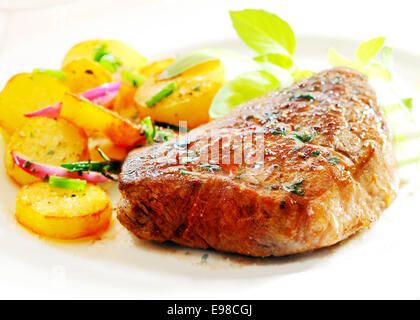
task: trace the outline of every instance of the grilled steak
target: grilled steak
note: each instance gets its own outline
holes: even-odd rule
[[[118,209],[118,220],[139,238],[163,242],[168,240],[191,247],[208,248],[254,256],[281,256],[332,245],[346,238],[376,220],[382,211],[392,202],[396,194],[396,168],[389,130],[377,105],[375,93],[361,74],[348,68],[335,68],[321,72],[310,78],[251,101],[235,109],[228,115],[191,131],[181,139],[135,150],[126,158],[120,180],[120,189],[123,196]]]

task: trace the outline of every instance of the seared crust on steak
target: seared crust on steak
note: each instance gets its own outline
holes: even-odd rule
[[[235,109],[226,116],[191,131],[183,142],[172,141],[135,150],[126,158],[120,180],[120,189],[123,196],[118,209],[118,219],[127,228],[140,238],[162,242],[168,240],[191,247],[208,248],[254,256],[278,256],[306,251],[335,244],[376,220],[382,211],[392,202],[396,194],[396,167],[389,130],[377,105],[375,93],[361,74],[348,68],[335,68],[321,72],[310,78],[251,101]],[[252,150],[243,143],[244,154],[237,161],[237,148],[233,141],[242,141],[249,136],[264,137],[264,160],[256,159]],[[211,154],[215,150],[220,160],[216,163],[207,160],[207,154]]]

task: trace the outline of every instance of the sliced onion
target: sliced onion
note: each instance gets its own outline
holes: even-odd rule
[[[99,98],[104,97],[107,93],[114,92],[118,92],[122,85],[122,83],[120,82],[109,82],[111,83],[106,83],[102,85],[79,94],[83,97],[87,99],[92,101]]]
[[[39,116],[44,117],[57,119],[59,117],[61,109],[62,103],[60,102],[55,104],[54,104],[38,110],[34,112],[26,114],[25,113],[25,117],[34,117]]]
[[[14,161],[21,169],[30,174],[43,180],[47,176],[56,176],[77,179],[81,179],[91,183],[100,183],[110,181],[110,179],[97,172],[83,172],[80,174],[77,172],[68,172],[68,170],[64,168],[50,165],[41,164],[27,159],[23,156],[17,154],[16,152],[12,151],[11,153]]]
[[[104,106],[114,99],[118,94],[118,91],[108,91],[110,92],[106,92],[105,95],[102,96],[95,99],[90,99],[90,101],[96,104]]]
[[[122,85],[122,82],[110,82],[84,92],[79,95],[83,97],[98,105],[105,105],[114,99],[117,95]],[[30,113],[26,114],[25,113],[25,117],[34,117],[38,116],[57,119],[60,114],[62,103],[60,102],[55,104],[54,104]]]

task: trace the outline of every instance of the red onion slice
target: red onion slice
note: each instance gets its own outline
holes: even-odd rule
[[[91,101],[92,101],[99,98],[104,96],[108,93],[113,92],[118,92],[122,85],[122,83],[120,82],[109,82],[111,83],[106,83],[102,85],[84,92],[79,95]]]
[[[25,114],[25,117],[34,117],[38,116],[56,119],[59,117],[61,109],[62,103],[60,102],[55,104],[54,104],[38,110],[31,113]]]
[[[73,172],[69,173],[67,169],[60,167],[49,165],[42,164],[28,160],[23,156],[17,154],[16,152],[12,151],[12,155],[13,159],[17,166],[18,166],[26,172],[38,178],[43,179],[47,176],[56,176],[77,179],[81,179],[91,183],[100,183],[110,181],[110,179],[97,172],[83,172],[80,174],[77,172]]]
[[[110,82],[84,92],[79,95],[83,97],[98,105],[105,105],[114,99],[117,95],[122,85],[122,82]],[[25,113],[25,117],[34,117],[39,116],[56,119],[59,117],[61,109],[62,103],[60,102],[55,104],[54,104],[30,113],[26,114]]]

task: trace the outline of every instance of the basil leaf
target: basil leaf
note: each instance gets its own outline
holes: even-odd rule
[[[260,54],[273,53],[288,53],[289,55],[293,55],[296,47],[296,40],[293,31],[287,22],[286,22],[274,14],[268,12],[263,10],[247,9],[240,11],[231,11],[230,14],[234,27],[240,38],[250,47]]]
[[[268,54],[259,55],[253,59],[257,62],[268,62],[282,68],[286,69],[290,69],[293,65],[293,60],[289,57],[285,55],[277,53],[266,53]]]
[[[165,70],[161,74],[159,78],[160,80],[171,78],[177,76],[183,72],[189,69],[201,64],[209,61],[231,59],[240,60],[244,60],[244,58],[238,54],[232,51],[224,49],[214,48],[209,48],[205,49],[199,49],[184,55],[180,57]]]
[[[386,38],[382,37],[378,37],[365,42],[362,42],[359,46],[356,51],[356,57],[361,63],[366,64],[372,60],[378,53],[384,44]]]
[[[412,111],[413,105],[413,98],[407,98],[405,99],[401,99],[402,104],[410,111]]]
[[[390,72],[392,71],[393,65],[393,51],[391,47],[385,46],[382,50],[382,62],[385,68]]]
[[[315,74],[316,73],[310,70],[301,70],[297,68],[292,71],[292,74],[291,74],[295,82],[296,82],[302,79],[308,78]]]
[[[391,79],[391,73],[387,70],[380,64],[374,62],[367,65],[364,64],[360,61],[353,61],[346,58],[342,56],[333,48],[329,48],[328,55],[328,59],[329,63],[333,66],[345,66],[350,67],[354,69],[371,78],[380,78],[385,80],[389,82]]]
[[[258,97],[281,86],[276,77],[265,71],[250,71],[242,74],[229,82],[220,89],[213,100],[210,110],[210,116],[213,118],[218,118],[228,113],[232,109],[239,105],[256,97]]]

